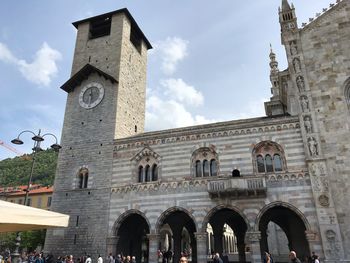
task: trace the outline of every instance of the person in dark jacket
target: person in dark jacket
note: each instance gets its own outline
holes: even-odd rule
[[[295,251],[290,251],[289,258],[290,258],[290,262],[293,263],[301,263],[301,261],[297,258],[296,253]]]
[[[222,259],[220,257],[219,253],[216,253],[213,260],[213,263],[223,263]]]

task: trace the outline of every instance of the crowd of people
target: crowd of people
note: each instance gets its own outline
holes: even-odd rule
[[[38,253],[35,251],[32,252],[28,253],[22,253],[19,258],[19,262],[24,263],[55,263],[53,256],[53,255],[50,254],[44,255],[43,251]],[[2,254],[0,254],[0,263],[11,263],[13,259],[12,258],[10,251],[6,251]]]
[[[101,255],[99,255],[97,259],[93,260],[90,255],[86,254],[80,257],[75,258],[71,255],[60,256],[55,259],[51,253],[46,255],[42,252],[38,253],[36,251],[28,253],[22,253],[19,259],[19,263],[105,263]],[[136,263],[136,259],[135,256],[126,256],[119,254],[116,257],[111,254],[106,258],[106,263]],[[2,254],[0,254],[0,263],[12,263],[12,259],[11,255],[9,251],[6,251]]]
[[[96,263],[105,263],[101,255],[100,254],[96,260],[92,260],[91,256],[87,254],[83,256],[74,259],[72,255],[60,256],[58,258],[54,259],[53,255],[49,254],[46,255],[42,252],[38,253],[34,251],[29,253],[23,253],[21,256],[19,261],[22,263]],[[106,259],[106,263],[136,263],[136,259],[135,256],[124,255],[120,254],[113,256],[111,252]],[[296,251],[290,251],[289,255],[289,259],[291,263],[320,263],[318,255],[314,252],[312,252],[312,255],[304,258],[304,261],[301,261],[297,256]],[[221,255],[221,257],[219,253],[212,253],[212,263],[224,263],[229,262],[227,255]],[[9,251],[5,251],[4,253],[0,254],[0,263],[11,263],[12,261]],[[163,253],[160,251],[158,251],[158,258],[163,258],[162,263],[166,263],[170,262],[172,257],[172,253]],[[265,252],[263,256],[263,263],[274,263],[274,260],[272,256],[269,252]],[[179,263],[188,263],[188,257],[185,253],[181,253]]]

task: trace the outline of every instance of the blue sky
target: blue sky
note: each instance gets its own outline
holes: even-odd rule
[[[269,46],[271,42],[278,59],[280,71],[286,68],[285,52],[280,40],[280,29],[278,19],[278,8],[281,4],[281,0],[219,0],[215,1],[203,0],[131,0],[127,1],[91,0],[31,0],[25,1],[7,0],[1,2],[0,17],[0,86],[1,93],[0,116],[0,140],[22,153],[31,153],[32,142],[30,134],[23,134],[24,146],[12,145],[10,141],[23,130],[31,130],[35,132],[41,129],[43,133],[53,133],[60,139],[66,98],[66,93],[59,88],[69,78],[74,50],[76,31],[71,22],[126,7],[133,16],[142,30],[154,47],[149,53],[147,78],[146,131],[186,126],[211,122],[264,116],[264,103],[270,96],[269,67]],[[299,26],[331,4],[330,0],[294,0]],[[4,147],[0,147],[0,160],[17,155]],[[48,137],[43,144],[44,149],[53,143],[53,138]]]

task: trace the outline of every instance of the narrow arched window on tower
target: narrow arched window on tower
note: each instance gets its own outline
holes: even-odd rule
[[[152,168],[152,181],[157,181],[158,179],[158,168],[156,164],[154,164]]]
[[[265,165],[263,157],[260,155],[258,155],[257,158],[257,164],[258,172],[260,173],[264,173],[265,171]]]
[[[202,169],[201,165],[201,162],[198,160],[197,160],[195,165],[196,171],[196,177],[202,177],[202,171],[201,167]]]
[[[81,189],[83,188],[84,177],[83,174],[79,174],[79,177],[78,188]]]
[[[89,176],[87,172],[84,177],[84,188],[87,188],[88,184],[88,176]]]
[[[217,176],[217,164],[215,159],[212,159],[210,162],[210,176]]]
[[[210,171],[209,167],[209,163],[208,160],[204,160],[203,163],[203,175],[204,177],[208,177],[209,175],[209,169]]]
[[[266,171],[267,172],[273,172],[273,168],[272,159],[270,155],[266,155],[265,157]]]
[[[81,189],[86,188],[87,188],[88,184],[88,180],[89,172],[87,168],[83,168],[79,170],[78,174],[77,178],[78,176],[78,181],[77,188]]]
[[[273,160],[274,171],[276,172],[278,171],[282,171],[282,161],[280,155],[276,154],[275,153]]]

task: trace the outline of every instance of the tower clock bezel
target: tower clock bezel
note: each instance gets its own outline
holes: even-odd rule
[[[104,96],[104,88],[102,84],[97,82],[91,82],[83,87],[80,92],[79,97],[79,102],[80,106],[86,109],[91,109],[97,106],[102,100]],[[92,89],[97,89],[98,93],[98,96],[95,97],[93,101],[86,101],[86,95],[89,91],[90,89],[92,93]]]

